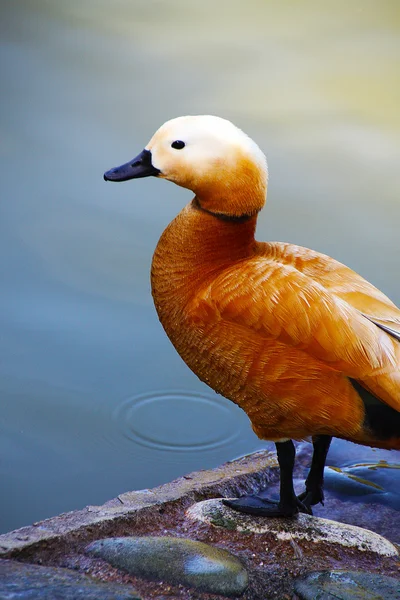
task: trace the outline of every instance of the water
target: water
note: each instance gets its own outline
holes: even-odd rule
[[[260,219],[258,239],[278,239],[310,246],[346,262],[400,303],[399,259],[400,185],[400,139],[399,16],[397,0],[382,2],[288,3],[227,1],[211,2],[100,0],[15,0],[0,3],[1,76],[0,149],[1,164],[0,233],[0,383],[1,403],[0,474],[2,482],[0,529],[4,531],[68,510],[102,502],[125,491],[153,486],[195,469],[207,468],[264,446],[253,434],[246,417],[237,407],[212,393],[190,373],[168,342],[154,312],[149,290],[149,270],[152,252],[164,227],[190,198],[190,193],[163,181],[147,180],[119,186],[105,185],[102,172],[137,155],[162,121],[181,114],[213,113],[231,119],[252,136],[267,153],[271,173],[268,205]],[[354,463],[362,463],[365,450],[360,448]]]

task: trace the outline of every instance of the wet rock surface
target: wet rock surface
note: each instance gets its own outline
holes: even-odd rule
[[[271,484],[279,479],[276,457],[272,452],[261,451],[222,465],[214,469],[194,472],[152,489],[126,492],[100,506],[88,506],[83,509],[62,514],[4,534],[0,535],[0,557],[7,558],[21,555],[30,555],[32,549],[48,544],[57,548],[67,539],[82,531],[108,531],[110,536],[114,536],[121,523],[141,512],[157,511],[159,507],[175,501],[192,503],[203,498],[216,497],[227,497],[252,493]]]
[[[332,466],[325,468],[325,487],[333,495],[345,501],[357,502],[358,499],[365,503],[372,503],[379,504],[390,507],[397,511],[400,511],[400,465],[381,461],[377,463],[352,464],[348,466],[338,467]]]
[[[194,540],[169,537],[159,537],[145,536],[140,537],[110,538],[93,542],[86,548],[86,552],[94,556],[102,558],[114,566],[127,572],[132,575],[156,581],[162,581],[173,584],[180,584],[213,594],[221,594],[225,596],[237,596],[242,594],[248,585],[248,574],[238,559],[227,551]]]
[[[304,514],[300,514],[294,519],[278,519],[254,517],[236,512],[222,504],[222,500],[212,499],[195,504],[187,510],[188,517],[208,524],[242,532],[259,534],[268,533],[273,534],[277,540],[290,542],[296,539],[310,541],[316,544],[323,542],[342,546],[351,547],[361,552],[369,551],[384,556],[398,556],[398,551],[392,543],[383,537],[371,531],[362,528]]]
[[[360,451],[359,446],[334,439],[328,457],[324,475],[325,506],[319,505],[313,507],[313,515],[367,528],[384,536],[393,542],[400,544],[400,451],[379,451],[380,460],[376,459],[377,453],[375,449],[362,447],[363,461],[359,460]],[[312,444],[302,443],[297,446],[295,477],[296,490],[299,494],[304,488],[304,480],[311,462]],[[274,483],[269,487],[272,496],[278,494],[278,486]]]
[[[320,573],[313,573],[295,582],[294,589],[300,600],[400,600],[400,580],[389,577],[361,572],[341,571],[336,571]]]
[[[0,560],[0,600],[119,600],[128,600],[139,599],[140,597],[131,586],[127,586],[111,583],[100,583],[82,574],[66,569],[25,564],[6,560]]]

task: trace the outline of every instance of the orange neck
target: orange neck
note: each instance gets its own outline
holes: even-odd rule
[[[241,156],[236,151],[235,160],[235,170],[230,166],[219,165],[217,178],[214,171],[211,178],[204,177],[196,183],[196,186],[192,188],[195,192],[199,202],[204,209],[212,212],[231,216],[256,215],[263,207],[265,203],[267,186],[267,173],[245,155]]]
[[[212,215],[199,207],[196,197],[191,203],[187,205],[169,225],[161,236],[153,257],[151,280],[153,295],[157,310],[161,304],[168,303],[170,298],[174,298],[172,305],[177,306],[179,297],[183,300],[195,293],[197,286],[206,284],[209,279],[215,277],[218,272],[232,264],[253,254],[255,246],[254,236],[256,227],[257,215],[242,220],[226,220]]]

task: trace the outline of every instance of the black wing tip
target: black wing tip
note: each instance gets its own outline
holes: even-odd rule
[[[392,438],[396,438],[400,439],[400,412],[391,407],[369,391],[357,380],[349,378],[350,382],[359,395],[363,402],[365,410],[365,416],[364,427],[370,431],[377,440],[388,440]]]

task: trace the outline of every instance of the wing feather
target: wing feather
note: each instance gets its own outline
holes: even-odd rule
[[[312,256],[300,255],[298,247],[290,247],[295,250],[288,254],[288,245],[280,245],[284,250],[279,256],[275,243],[272,253],[270,248],[262,255],[240,262],[229,268],[213,281],[196,299],[197,308],[203,303],[220,318],[251,329],[256,333],[267,338],[273,338],[299,349],[356,379],[370,378],[399,368],[399,354],[396,341],[387,330],[386,319],[392,313],[400,315],[400,311],[378,290],[355,273],[356,287],[362,288],[362,302],[348,300],[352,293],[350,281],[352,271],[328,257],[310,251]],[[378,303],[385,306],[384,319],[360,312],[358,305],[366,306],[365,295],[372,292],[373,313]]]
[[[271,258],[293,266],[313,280],[319,282],[328,290],[355,308],[377,325],[391,330],[386,332],[397,338],[400,334],[400,309],[381,291],[357,273],[345,265],[328,256],[303,247],[284,243],[276,242],[268,244],[260,244],[266,258]]]
[[[372,317],[367,315],[363,315],[376,325],[391,336],[400,341],[400,328],[399,324],[390,320],[386,319],[381,319],[376,317]],[[392,326],[388,326],[389,322]],[[396,327],[396,329],[393,328]]]

